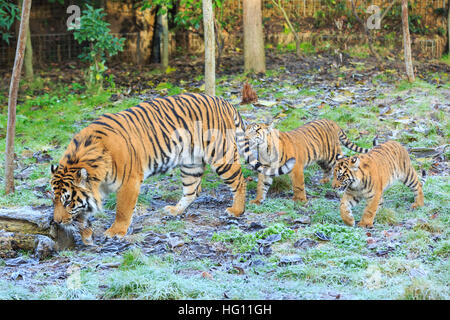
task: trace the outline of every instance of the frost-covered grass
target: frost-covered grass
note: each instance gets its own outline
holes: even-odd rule
[[[450,272],[449,267],[449,201],[450,189],[448,172],[433,171],[424,186],[425,206],[414,211],[410,209],[413,199],[413,193],[399,182],[385,192],[383,205],[378,212],[373,230],[344,226],[339,215],[339,199],[328,195],[334,193],[330,184],[320,185],[316,182],[322,174],[317,165],[305,169],[307,204],[292,203],[291,181],[287,176],[276,179],[266,201],[261,206],[247,204],[247,215],[265,225],[263,230],[247,231],[235,226],[214,231],[205,241],[211,245],[221,244],[236,256],[236,261],[229,261],[229,267],[212,259],[186,261],[177,252],[161,255],[147,255],[136,249],[106,260],[121,263],[118,268],[97,270],[94,265],[83,265],[80,276],[81,286],[74,288],[64,281],[59,284],[42,284],[36,292],[19,281],[0,279],[0,299],[222,299],[226,297],[233,299],[325,299],[329,291],[340,294],[343,299],[449,299]],[[428,147],[435,148],[449,143],[449,109],[435,107],[448,101],[449,85],[438,85],[419,80],[413,84],[393,81],[374,97],[366,100],[356,89],[386,81],[392,77],[380,73],[377,78],[351,88],[334,87],[327,92],[323,87],[294,86],[289,80],[263,82],[257,79],[250,80],[261,100],[278,102],[269,108],[249,106],[239,107],[244,118],[250,115],[260,119],[268,115],[277,119],[277,127],[281,130],[291,130],[313,119],[326,118],[336,121],[353,141],[363,147],[370,147],[374,135],[397,140],[408,148]],[[126,99],[117,104],[109,101],[112,92],[106,91],[96,96],[70,95],[62,91],[35,97],[27,97],[18,108],[16,153],[24,164],[31,164],[34,160],[24,154],[46,149],[56,163],[73,134],[100,114],[124,109],[136,103],[137,99]],[[139,207],[146,208],[154,198],[174,203],[182,195],[178,170],[170,174],[151,177],[144,182],[150,187],[139,198]],[[16,194],[6,196],[0,186],[0,206],[50,204],[50,200],[38,198],[31,188],[20,188]],[[172,220],[160,225],[144,226],[142,232],[186,232],[189,224],[182,220]],[[240,88],[245,75],[223,76],[218,81],[218,91],[232,100],[240,99],[226,94],[232,88]],[[267,256],[255,254],[259,239],[279,233],[282,238],[272,245],[272,253]],[[207,193],[221,186],[222,180],[208,168],[202,182],[203,191]],[[26,184],[32,186],[36,180],[49,177],[49,163],[38,164]],[[244,175],[248,180],[249,200],[254,196],[257,175],[245,168]],[[411,156],[415,167],[430,170],[434,159]],[[304,238],[317,241],[317,245],[304,249],[294,247],[295,242]],[[353,211],[356,220],[360,219],[366,203],[360,203]],[[112,195],[104,202],[107,209],[114,210],[116,197]],[[0,130],[6,131],[6,113],[4,107],[0,117]],[[291,256],[300,257],[302,262],[296,264],[280,263]],[[290,221],[310,217],[310,222],[294,227]],[[325,98],[331,96],[344,102],[336,106],[329,104]],[[285,70],[269,70],[268,76],[276,78]],[[236,263],[247,263],[251,260],[259,263],[247,264],[243,270],[232,266]],[[382,116],[384,105],[389,102],[391,111]],[[279,100],[296,102],[288,108]],[[319,240],[317,233],[329,237],[329,241]],[[0,151],[6,148],[2,139]],[[448,151],[443,156],[448,164]],[[0,259],[0,268],[6,267]]]

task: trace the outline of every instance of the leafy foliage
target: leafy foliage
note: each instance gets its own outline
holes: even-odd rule
[[[107,69],[107,67],[105,63],[107,56],[111,57],[122,51],[125,38],[115,38],[110,32],[109,26],[110,24],[103,19],[106,14],[103,12],[103,8],[96,9],[89,5],[86,5],[86,9],[83,13],[80,20],[81,27],[79,29],[75,29],[74,37],[79,43],[88,42],[89,46],[84,48],[83,52],[79,57],[83,60],[89,62],[90,66],[88,72],[88,86],[93,87],[101,86],[103,79],[103,75]]]
[[[178,28],[191,29],[198,30],[202,25],[203,18],[202,5],[202,1],[198,0],[180,0],[178,4],[178,10],[174,16],[170,16],[170,10],[174,8],[174,1],[170,0],[146,0],[141,3],[141,10],[151,9],[158,8],[157,14],[160,15],[167,13],[169,14],[169,19],[173,19],[173,21]],[[213,0],[213,9],[218,8],[222,8],[224,0]],[[225,23],[221,23],[223,28]]]
[[[7,32],[16,19],[20,19],[19,12],[19,8],[13,3],[6,2],[2,1],[1,3],[0,1],[0,33],[2,40],[8,43],[9,45],[9,40],[11,36],[12,35]]]

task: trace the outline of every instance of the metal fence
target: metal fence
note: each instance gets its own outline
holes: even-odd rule
[[[74,38],[72,33],[56,33],[54,34],[41,34],[31,35],[32,46],[33,50],[33,63],[37,66],[44,66],[51,62],[58,63],[77,59],[82,52],[84,47],[88,46],[87,42],[79,44]],[[139,33],[120,33],[112,35],[126,39],[124,43],[124,50],[112,59],[118,59],[128,61],[138,62],[139,53],[138,49],[139,39]],[[0,41],[0,67],[11,67],[14,61],[17,38],[11,38],[8,45],[5,41]]]
[[[319,10],[326,11],[329,6],[333,6],[330,0],[281,0],[282,3],[288,15],[304,17],[312,17]],[[432,14],[431,9],[446,8],[449,0],[412,0],[410,2],[412,6],[411,14],[420,14],[425,19]],[[224,15],[233,14],[242,10],[242,0],[226,0],[223,7]],[[371,5],[377,5],[382,8],[387,7],[393,0],[355,0],[355,5],[358,6],[367,7]],[[273,14],[279,14],[273,6],[272,0],[262,0],[263,16],[268,17],[273,16]],[[347,7],[351,8],[351,0],[340,0],[345,2]]]
[[[51,62],[60,62],[77,59],[83,49],[88,44],[79,44],[73,37],[72,33],[52,33],[50,34],[32,34],[31,38],[32,40],[34,63],[38,66],[44,66]],[[311,17],[319,10],[326,12],[331,0],[282,0],[289,16],[296,17]],[[139,33],[121,33],[115,35],[126,38],[124,51],[114,58],[138,63],[141,62],[141,52],[140,37]],[[432,20],[430,25],[433,26],[436,22],[434,10],[438,8],[446,8],[449,0],[417,0],[412,2],[412,7],[411,14],[421,14],[424,21]],[[16,37],[12,37],[9,44],[0,40],[0,68],[8,67],[12,66],[14,60],[16,44]],[[242,4],[242,0],[225,0],[221,13],[224,17],[233,15],[241,16]],[[271,0],[262,0],[263,4],[263,17],[272,17],[280,14],[273,6]],[[35,11],[36,19],[54,19],[56,8],[43,6],[49,10]],[[356,5],[364,7],[366,5],[375,4],[385,8],[392,0],[356,0]],[[421,40],[420,47],[431,53],[435,58],[435,46],[433,40],[427,41]],[[350,0],[345,0],[347,6],[350,6]]]

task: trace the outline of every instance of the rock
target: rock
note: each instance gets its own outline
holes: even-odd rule
[[[35,241],[35,256],[40,260],[42,260],[49,257],[54,253],[56,245],[54,241],[48,237],[47,236],[37,235]]]

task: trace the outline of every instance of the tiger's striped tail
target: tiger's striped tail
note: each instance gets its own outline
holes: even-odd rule
[[[246,163],[248,163],[254,170],[267,176],[277,176],[289,173],[291,172],[296,162],[295,158],[290,158],[282,165],[277,168],[274,168],[264,165],[260,162],[254,156],[256,150],[252,150],[249,145],[248,141],[245,139],[245,135],[243,121],[238,112],[236,110],[234,117],[235,124],[236,130],[236,141],[238,148],[239,152],[244,158]]]
[[[420,179],[422,186],[425,184],[427,177],[427,175],[426,170],[422,169],[421,171],[421,175]]]
[[[364,148],[358,146],[348,139],[348,138],[342,129],[341,129],[339,133],[339,139],[342,145],[351,150],[360,153],[367,153],[371,150],[370,149]],[[378,144],[378,142],[377,138],[378,137],[374,138],[373,143],[374,146]]]
[[[372,143],[374,147],[378,145],[379,143],[378,138],[379,140],[379,136],[377,135],[376,135],[373,140]]]

